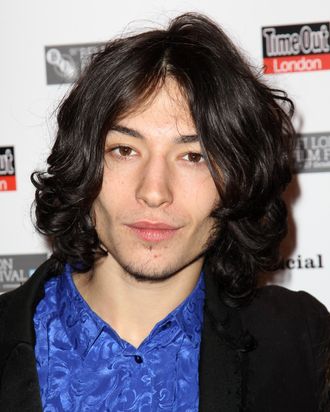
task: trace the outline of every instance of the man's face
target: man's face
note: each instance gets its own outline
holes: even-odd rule
[[[93,206],[97,232],[101,242],[109,252],[108,259],[137,279],[159,281],[167,278],[200,259],[212,232],[214,221],[210,214],[219,200],[218,193],[206,163],[201,154],[201,149],[186,101],[179,91],[175,80],[168,79],[165,84],[148,103],[124,117],[108,132],[106,140],[103,184],[100,192]]]

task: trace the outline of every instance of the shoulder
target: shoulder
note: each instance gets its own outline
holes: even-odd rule
[[[324,370],[327,362],[330,348],[330,316],[327,308],[315,298],[306,292],[296,292],[277,286],[268,286],[258,290],[254,300],[248,305],[242,309],[241,315],[243,326],[246,329],[255,337],[260,346],[260,350],[267,352],[267,347],[271,347],[272,357],[277,351],[279,356],[283,357],[286,352],[288,360],[294,357],[309,359],[314,366],[315,370]]]
[[[256,342],[256,349],[251,352],[251,366],[256,374],[255,388],[260,384],[260,379],[264,382],[268,382],[270,386],[279,388],[279,393],[288,393],[284,397],[294,393],[301,399],[301,390],[308,398],[307,394],[313,395],[319,407],[330,408],[329,398],[330,390],[329,368],[330,364],[330,315],[325,306],[307,292],[300,291],[296,292],[277,286],[267,286],[258,290],[254,299],[247,306],[240,308],[243,327],[253,336]],[[282,381],[283,376],[287,377]]]
[[[275,331],[277,328],[286,331],[290,330],[294,331],[303,329],[308,330],[312,338],[315,334],[319,335],[323,333],[329,336],[330,332],[330,316],[326,307],[315,298],[307,292],[301,291],[295,292],[279,286],[267,286],[257,290],[256,296],[251,303],[242,309],[242,316],[245,322],[249,324],[253,328],[253,324],[260,325],[263,329]]]
[[[283,287],[274,285],[258,288],[256,294],[254,303],[258,304],[269,305],[269,304],[274,305],[274,303],[279,310],[284,304],[288,304],[291,306],[302,305],[315,308],[315,309],[326,310],[325,306],[322,304],[314,297],[310,294],[304,291],[293,291]]]
[[[48,279],[57,274],[54,259],[50,258],[40,266],[28,281],[18,288],[14,290],[1,295],[0,296],[0,342],[7,341],[18,338],[24,338],[31,335],[31,328],[25,326],[31,324],[33,314],[38,303],[44,297],[44,286]]]
[[[2,341],[4,337],[4,329],[6,316],[10,310],[10,309],[13,297],[14,298],[12,293],[8,292],[7,293],[1,294],[0,297],[0,341]]]
[[[327,399],[330,388],[326,381],[327,370],[330,364],[330,316],[326,307],[310,294],[302,291],[296,292],[277,286],[268,286],[258,290],[252,302],[241,310],[243,326],[254,336],[257,342],[256,363],[269,365],[269,360],[280,368],[286,369],[288,374],[292,373],[293,379],[297,379],[297,373],[308,376],[317,393],[319,399]]]
[[[298,318],[301,319],[302,315],[306,315],[306,320],[321,319],[329,320],[329,313],[325,306],[314,297],[305,291],[294,291],[278,286],[273,285],[260,288],[258,289],[255,298],[251,303],[249,309],[252,310],[264,311],[265,315],[274,316],[281,318],[281,320]]]

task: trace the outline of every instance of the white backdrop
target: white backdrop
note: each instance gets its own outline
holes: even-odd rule
[[[315,0],[310,3],[299,0],[266,2],[262,0],[226,2],[212,0],[198,1],[160,0],[126,1],[114,2],[99,0],[94,2],[83,0],[35,0],[28,2],[21,0],[11,0],[0,2],[0,39],[2,60],[0,67],[0,148],[14,147],[17,190],[6,191],[1,183],[10,160],[0,151],[0,263],[0,283],[6,283],[8,288],[23,280],[44,256],[35,256],[49,252],[45,241],[36,233],[31,223],[30,208],[34,191],[29,177],[33,169],[43,167],[54,137],[55,122],[53,113],[58,103],[71,85],[67,84],[47,85],[46,74],[45,47],[56,45],[77,45],[91,43],[102,43],[128,29],[133,30],[165,24],[169,18],[186,11],[196,11],[205,13],[217,21],[237,44],[250,56],[250,60],[255,66],[262,67],[263,63],[261,27],[300,25],[330,21],[330,0]],[[289,253],[285,271],[279,273],[270,280],[295,290],[304,289],[313,294],[330,308],[330,224],[329,220],[330,204],[330,172],[325,168],[320,172],[316,170],[297,174],[286,196],[293,202],[291,233],[285,245]],[[295,125],[300,133],[314,135],[321,132],[323,148],[330,158],[330,109],[329,104],[330,70],[267,75],[266,80],[274,86],[285,89],[296,104],[297,110]]]

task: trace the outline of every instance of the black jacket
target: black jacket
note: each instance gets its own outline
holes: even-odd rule
[[[251,303],[239,309],[233,309],[226,306],[219,296],[215,280],[206,273],[206,296],[199,368],[200,396],[200,412],[237,412],[241,411],[262,412],[314,412],[318,411],[325,386],[324,379],[330,332],[330,320],[328,312],[316,299],[303,292],[292,292],[276,286],[261,288]],[[0,412],[42,412],[34,353],[34,337],[33,316],[36,305],[43,295],[43,286],[46,280],[53,275],[53,266],[51,258],[42,265],[32,277],[21,287],[0,297]]]

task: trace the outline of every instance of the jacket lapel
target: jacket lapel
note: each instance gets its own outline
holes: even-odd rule
[[[247,384],[248,352],[254,349],[255,345],[253,337],[247,331],[243,331],[239,311],[224,304],[220,296],[218,284],[211,273],[205,274],[206,295],[205,300],[204,319],[200,354],[199,377],[199,408],[200,412],[237,412],[247,410],[246,404],[247,400],[246,392]]]
[[[42,412],[42,407],[40,397],[40,392],[34,356],[34,350],[32,346],[25,343],[20,343],[10,352],[10,356],[5,364],[2,374],[1,385],[1,391],[0,410],[4,412],[11,412],[15,411],[26,412]]]
[[[40,391],[34,353],[35,337],[33,321],[33,315],[37,304],[44,294],[44,284],[46,280],[54,274],[52,260],[47,260],[37,271],[35,275],[31,278],[21,287],[11,292],[7,293],[1,297],[1,309],[4,314],[1,318],[1,325],[0,329],[4,331],[4,335],[0,337],[0,412],[12,412],[16,411],[25,412],[42,412],[42,408],[40,396]]]

